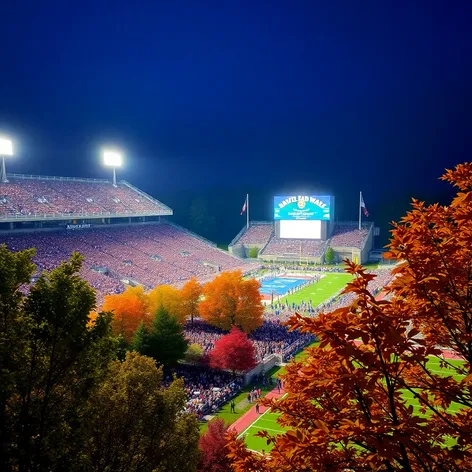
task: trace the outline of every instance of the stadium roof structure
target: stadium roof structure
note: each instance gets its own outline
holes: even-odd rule
[[[85,219],[129,217],[162,216],[168,216],[173,214],[172,209],[125,181],[119,181],[115,188],[109,180],[15,174],[8,174],[9,183],[0,183],[0,222]]]

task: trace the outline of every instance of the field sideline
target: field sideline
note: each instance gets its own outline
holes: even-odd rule
[[[298,304],[303,301],[307,302],[311,300],[314,307],[324,302],[333,296],[345,286],[352,278],[351,274],[341,273],[325,273],[323,278],[316,282],[300,290],[293,294],[280,297],[278,301],[285,304],[287,300],[290,305],[293,303]]]

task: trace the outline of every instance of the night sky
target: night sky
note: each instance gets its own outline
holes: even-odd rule
[[[100,146],[110,144],[123,148],[127,162],[117,177],[126,179],[174,208],[176,220],[219,242],[229,242],[245,222],[239,214],[246,192],[251,193],[251,217],[269,220],[274,193],[334,193],[340,219],[356,219],[359,190],[363,191],[367,207],[386,239],[388,222],[403,215],[411,196],[442,202],[451,196],[447,185],[436,180],[445,168],[471,159],[472,101],[472,2],[468,1],[285,1],[250,2],[234,1],[104,1],[58,2],[14,0],[0,5],[0,132],[14,139],[16,155],[8,164],[9,172],[106,178],[111,174],[100,165]]]

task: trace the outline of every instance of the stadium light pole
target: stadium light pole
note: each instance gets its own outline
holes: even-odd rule
[[[0,155],[2,158],[2,162],[0,176],[0,182],[3,183],[8,183],[7,175],[6,172],[5,157],[8,156],[12,156],[13,154],[13,150],[12,141],[7,139],[1,138],[0,139]]]
[[[122,162],[122,157],[121,153],[114,151],[109,150],[105,150],[103,153],[105,165],[113,168],[113,186],[117,188],[116,179],[116,168],[121,166]]]

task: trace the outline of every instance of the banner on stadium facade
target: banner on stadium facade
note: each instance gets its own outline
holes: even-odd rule
[[[91,228],[91,224],[67,224],[66,229],[70,230],[87,229]]]
[[[300,195],[302,196],[274,196],[274,220],[330,220],[331,198],[330,196]]]

